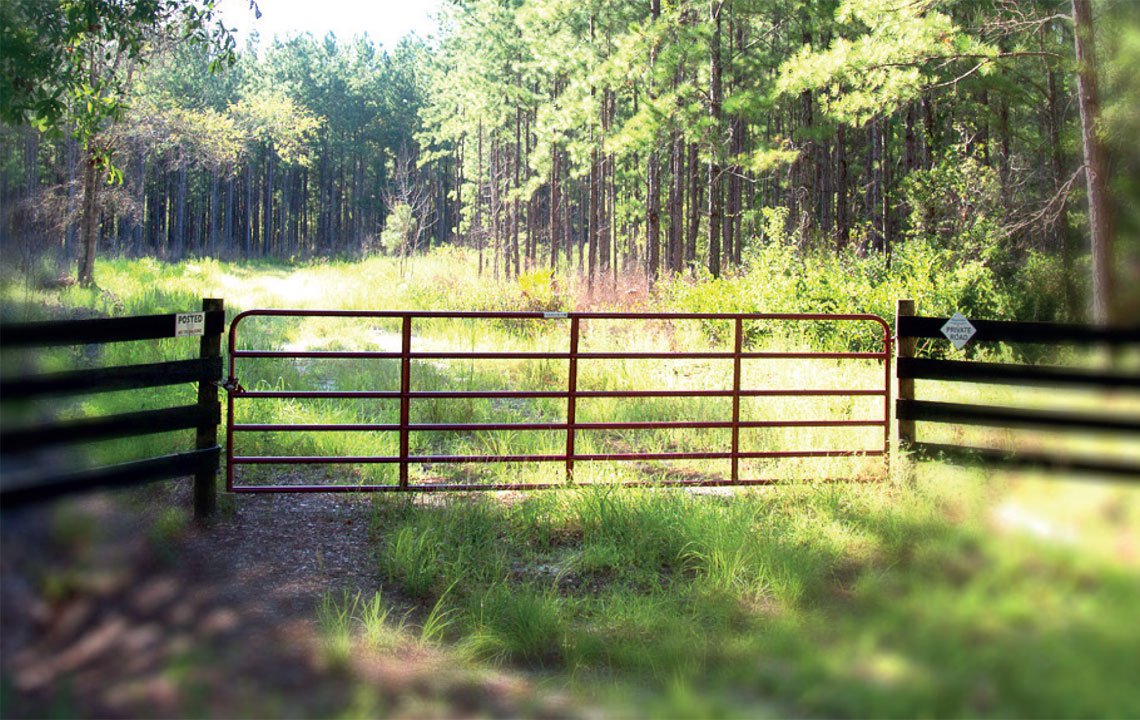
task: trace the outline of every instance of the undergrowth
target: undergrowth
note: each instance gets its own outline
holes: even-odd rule
[[[553,672],[578,692],[647,714],[672,714],[681,706],[699,715],[759,713],[882,716],[1128,715],[1140,706],[1131,662],[1119,662],[1140,639],[1128,617],[1140,594],[1135,568],[1122,567],[1085,547],[994,529],[993,503],[1011,487],[977,475],[920,475],[912,485],[814,486],[721,494],[597,487],[501,499],[470,495],[429,502],[383,495],[373,502],[373,525],[380,577],[429,606],[450,608],[449,625],[441,637],[461,656]],[[1137,508],[1135,493],[1111,487],[1095,491],[1102,501]]]

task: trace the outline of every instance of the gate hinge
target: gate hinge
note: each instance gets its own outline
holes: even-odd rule
[[[245,392],[244,386],[243,388],[236,378],[231,377],[219,385],[230,394],[236,392],[240,393]]]

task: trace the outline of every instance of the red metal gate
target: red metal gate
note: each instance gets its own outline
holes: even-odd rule
[[[621,482],[625,484],[720,486],[773,484],[773,479],[739,477],[741,460],[785,458],[879,457],[888,462],[891,366],[891,333],[887,323],[876,315],[780,314],[489,312],[429,312],[290,310],[257,309],[237,314],[230,327],[227,423],[227,489],[232,492],[306,492],[523,490],[559,487],[558,483],[409,482],[409,465],[420,464],[519,462],[564,464],[566,483],[574,482],[575,462],[605,461],[729,460],[728,477]],[[400,351],[239,349],[239,328],[246,320],[269,318],[343,318],[399,320]],[[257,358],[303,360],[347,359],[399,361],[399,388],[293,390],[278,388],[249,390],[241,386],[237,368],[240,360]],[[413,349],[413,324],[418,320],[436,322],[442,319],[502,321],[562,321],[567,328],[565,352],[426,351]],[[566,363],[566,386],[539,390],[418,390],[412,386],[412,363],[450,360],[542,360]],[[627,352],[579,351],[582,323],[607,320],[669,323],[683,320],[730,324],[732,350]],[[579,388],[579,363],[615,360],[711,360],[731,363],[731,387],[695,389],[600,390]],[[882,385],[860,388],[742,388],[742,365],[749,360],[874,360],[882,364]],[[786,323],[868,323],[881,334],[881,350],[876,337],[874,351],[787,352],[745,351],[745,324],[759,321]],[[312,424],[235,422],[235,402],[268,400],[398,400],[398,423]],[[236,455],[235,435],[254,432],[272,433],[291,432],[398,433],[398,454],[373,456],[273,455]],[[565,399],[565,420],[557,422],[492,423],[412,423],[411,411],[414,401],[426,399]],[[564,451],[544,454],[413,455],[410,450],[410,435],[424,431],[462,433],[498,430],[565,432]],[[576,419],[579,400],[591,398],[703,398],[729,398],[732,411],[721,420],[660,420],[640,422],[581,422]],[[589,453],[576,451],[576,437],[584,430],[724,429],[730,431],[728,446],[697,452],[644,451]],[[236,465],[322,465],[327,464],[398,464],[398,482],[382,484],[235,484]],[[766,397],[882,397],[882,417],[847,419],[832,418],[741,420],[741,399]],[[834,427],[881,427],[883,442],[864,448],[750,450],[741,448],[741,430],[760,428]]]

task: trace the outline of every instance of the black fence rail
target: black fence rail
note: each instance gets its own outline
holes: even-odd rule
[[[1121,436],[1133,449],[1140,444],[1140,371],[1121,370],[938,359],[916,357],[916,338],[950,342],[942,330],[949,319],[915,316],[913,301],[899,301],[896,322],[898,391],[895,416],[900,445],[925,456],[941,456],[950,460],[978,461],[998,465],[1034,467],[1060,471],[1087,472],[1140,479],[1140,460],[1112,455],[1098,457],[1080,456],[1063,450],[1033,451],[919,441],[916,436],[916,422],[1008,429]],[[1124,413],[1103,408],[1079,411],[1056,405],[1029,409],[969,403],[922,400],[915,397],[914,380],[934,380],[960,383],[1049,388],[1110,393],[1125,407]],[[968,320],[975,333],[967,340],[971,344],[997,342],[1047,344],[1053,346],[1103,347],[1118,358],[1140,351],[1140,327],[1099,327],[1065,324]]]
[[[215,479],[221,456],[217,428],[222,413],[217,390],[222,375],[221,336],[225,328],[224,305],[221,299],[204,299],[201,312],[121,318],[40,322],[0,326],[0,345],[4,350],[113,343],[180,337],[200,337],[197,358],[158,363],[88,369],[0,378],[0,401],[7,410],[20,403],[35,403],[51,397],[88,395],[113,391],[147,389],[197,382],[197,402],[181,406],[35,424],[13,428],[7,421],[0,425],[0,503],[5,508],[50,500],[66,495],[100,488],[128,486],[193,475],[195,516],[201,518],[213,513],[216,503]],[[86,443],[189,429],[197,430],[194,450],[103,467],[61,470],[39,460],[45,454],[60,454]]]

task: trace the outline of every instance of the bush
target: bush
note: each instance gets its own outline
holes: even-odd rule
[[[958,311],[971,318],[1004,319],[1011,317],[1016,290],[979,259],[970,260],[919,237],[897,244],[889,267],[882,254],[862,254],[852,249],[838,254],[830,250],[799,251],[777,236],[773,242],[752,245],[743,272],[718,278],[699,277],[694,281],[679,277],[661,286],[658,291],[668,306],[684,312],[700,312],[876,314],[891,322],[898,298],[914,298],[922,314],[948,316]],[[855,323],[813,323],[803,328],[802,339],[813,345],[835,349],[872,350],[879,347],[880,338]],[[745,344],[756,345],[775,331],[752,324],[746,328]],[[725,323],[708,323],[705,330],[714,342],[725,341]]]

